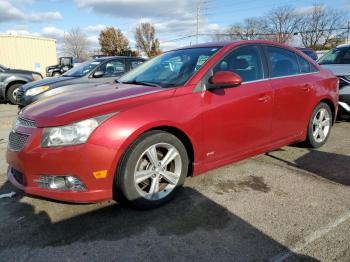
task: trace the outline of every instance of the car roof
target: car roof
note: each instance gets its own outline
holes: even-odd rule
[[[295,47],[296,49],[304,51],[315,51],[311,48],[301,47]]]
[[[340,44],[342,45],[339,45],[335,48],[350,48],[350,44]]]
[[[96,61],[100,61],[102,62],[104,61],[114,59],[126,59],[124,58],[128,59],[132,59],[145,60],[145,59],[140,57],[126,56],[106,56],[102,57],[99,57],[92,60]]]
[[[281,44],[273,41],[265,40],[236,40],[234,41],[227,41],[211,42],[198,44],[194,45],[186,46],[175,49],[174,50],[188,49],[195,48],[208,48],[213,47],[211,48],[218,47],[231,47],[240,45],[245,44],[257,44],[274,45],[280,47],[289,49],[294,47],[289,46],[285,44]]]

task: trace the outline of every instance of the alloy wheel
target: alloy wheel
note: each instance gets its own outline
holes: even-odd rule
[[[149,200],[159,200],[164,198],[174,190],[178,183],[181,175],[182,165],[182,159],[177,149],[173,145],[166,143],[158,143],[151,146],[141,154],[136,165],[134,175],[134,183],[137,190],[141,196]]]
[[[327,137],[329,133],[330,129],[330,124],[331,126],[330,120],[330,116],[328,111],[324,108],[320,108],[318,112],[316,114],[313,120],[313,136],[316,142],[318,143],[322,143]]]
[[[13,90],[12,95],[12,96],[15,102],[17,99],[17,94],[19,90],[19,88],[17,88]]]

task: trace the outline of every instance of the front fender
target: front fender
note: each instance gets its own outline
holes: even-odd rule
[[[142,134],[152,129],[168,127],[176,129],[186,135],[193,148],[194,154],[194,160],[195,164],[201,161],[203,157],[203,153],[200,146],[202,142],[200,138],[202,136],[201,121],[201,115],[194,113],[192,107],[183,107],[181,108],[172,106],[173,100],[164,99],[164,100],[134,108],[121,112],[104,122],[90,137],[88,142],[112,148],[116,151],[116,156],[114,162],[116,168],[120,158],[128,147]],[[193,103],[200,102],[200,100],[192,99]]]

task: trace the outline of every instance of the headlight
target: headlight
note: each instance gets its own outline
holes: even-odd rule
[[[37,87],[27,90],[25,94],[27,96],[34,96],[46,91],[49,89],[49,86],[40,86],[38,87]]]
[[[102,116],[81,121],[70,125],[56,127],[44,128],[41,143],[41,147],[52,147],[59,146],[76,145],[85,143],[93,131],[105,120],[114,114],[110,114]]]
[[[41,75],[37,74],[32,74],[33,81],[41,80],[42,79]]]

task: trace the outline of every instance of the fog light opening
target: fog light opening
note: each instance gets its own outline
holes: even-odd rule
[[[52,190],[76,191],[87,191],[86,187],[83,182],[78,179],[77,177],[71,176],[40,176],[39,180],[34,181],[38,183],[39,187]]]

